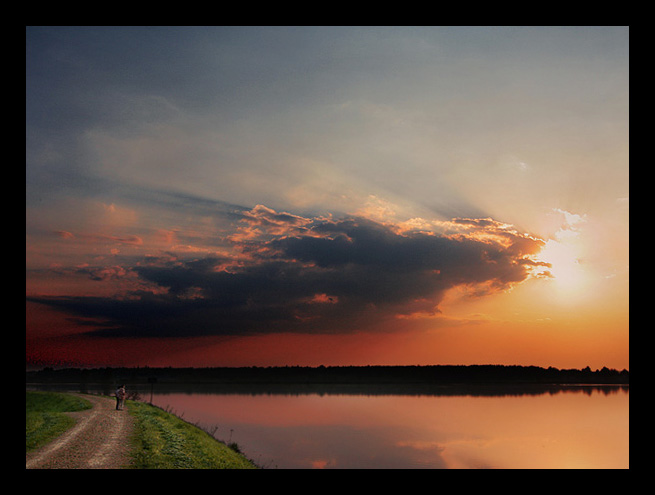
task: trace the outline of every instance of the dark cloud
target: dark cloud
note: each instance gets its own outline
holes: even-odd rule
[[[476,286],[479,293],[506,289],[526,279],[534,267],[543,265],[531,258],[541,247],[542,241],[518,233],[492,220],[461,222],[466,228],[450,235],[420,232],[402,232],[397,226],[386,225],[362,218],[330,219],[307,219],[288,214],[280,214],[264,207],[257,207],[243,217],[245,227],[256,225],[267,229],[264,235],[249,237],[247,241],[233,241],[239,255],[230,260],[220,257],[185,260],[152,258],[130,268],[146,287],[156,287],[156,291],[133,292],[120,298],[82,297],[31,297],[30,300],[58,307],[79,317],[92,318],[99,322],[98,335],[135,336],[154,336],[240,335],[273,332],[353,332],[364,325],[373,326],[401,315],[438,312],[438,305],[447,289],[463,284]]]

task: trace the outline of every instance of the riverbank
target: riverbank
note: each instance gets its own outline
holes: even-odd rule
[[[26,468],[92,468],[173,469],[252,469],[258,467],[245,457],[201,429],[162,409],[138,401],[127,401],[126,410],[117,411],[110,397],[91,395],[26,391]],[[45,421],[51,417],[59,417],[60,421]],[[75,406],[80,401],[87,406],[82,408]]]
[[[258,468],[255,464],[233,448],[218,440],[207,432],[162,409],[142,402],[128,401],[129,412],[136,420],[135,433],[132,438],[132,468],[141,469],[251,469]]]

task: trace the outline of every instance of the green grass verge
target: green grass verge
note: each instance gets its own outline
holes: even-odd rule
[[[33,450],[47,443],[63,433],[75,424],[75,420],[63,413],[92,408],[91,402],[69,394],[49,392],[26,391],[26,452]]]
[[[129,401],[128,406],[129,413],[135,418],[135,433],[132,439],[133,445],[132,468],[141,469],[250,469],[258,467],[241,454],[236,452],[201,429],[159,408],[141,402]]]

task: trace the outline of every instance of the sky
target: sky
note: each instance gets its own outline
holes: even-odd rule
[[[26,27],[26,366],[287,366],[493,364],[629,369],[629,28],[617,26],[432,26]]]

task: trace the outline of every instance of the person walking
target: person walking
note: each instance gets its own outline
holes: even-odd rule
[[[116,396],[116,410],[123,410],[124,402],[126,394],[125,387],[125,385],[120,385],[117,389],[115,394]]]

